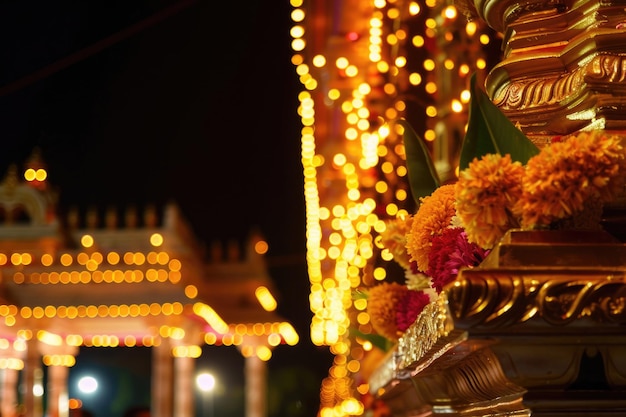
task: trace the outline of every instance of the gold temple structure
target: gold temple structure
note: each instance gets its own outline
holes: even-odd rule
[[[441,177],[454,182],[460,144],[468,118],[469,75],[475,73],[493,103],[540,148],[553,138],[589,129],[623,133],[625,116],[626,3],[618,1],[415,0],[345,1],[293,0],[292,60],[303,87],[299,95],[307,217],[313,342],[330,348],[336,358],[321,388],[320,417],[364,415],[419,416],[516,416],[569,417],[626,415],[626,262],[624,198],[605,208],[604,231],[510,232],[480,266],[462,271],[436,304],[429,305],[386,356],[349,329],[373,333],[363,300],[352,298],[351,291],[393,277],[392,257],[377,245],[376,235],[383,220],[414,211],[408,196],[404,149],[392,127],[395,120],[406,118],[426,142]],[[389,410],[372,409],[379,398]]]
[[[270,359],[274,347],[280,344],[296,345],[299,337],[294,328],[277,314],[272,284],[261,254],[264,241],[260,236],[252,235],[242,255],[237,242],[225,248],[217,243],[207,258],[174,203],[159,211],[150,205],[141,213],[135,208],[79,211],[71,210],[64,219],[58,216],[55,193],[51,190],[42,161],[36,157],[28,162],[23,177],[13,165],[0,186],[0,416],[67,417],[71,411],[67,385],[70,369],[80,358],[80,346],[107,348],[142,346],[152,348],[151,412],[154,417],[194,417],[194,365],[204,345],[236,346],[245,359],[246,417],[266,416],[266,361]],[[46,401],[34,389],[42,386]],[[45,380],[42,368],[48,368]]]

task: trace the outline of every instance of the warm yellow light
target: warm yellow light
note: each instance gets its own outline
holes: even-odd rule
[[[51,333],[44,330],[39,330],[37,333],[37,339],[41,342],[48,345],[55,346],[61,346],[63,342],[63,338],[57,334]]]
[[[415,35],[417,36],[413,36],[411,40],[412,43],[415,47],[420,48],[424,46],[425,42],[424,38],[420,35]]]
[[[338,57],[335,63],[336,67],[340,69],[344,69],[348,67],[349,63],[348,59],[344,57]]]
[[[303,10],[301,9],[294,9],[291,14],[291,19],[295,22],[300,22],[304,20],[305,14]]]
[[[425,86],[425,91],[430,94],[433,94],[437,92],[438,88],[436,83],[434,82],[428,82]]]
[[[304,50],[305,46],[305,43],[303,39],[294,39],[291,44],[292,49],[295,51],[300,51]]]
[[[333,160],[333,164],[338,167],[340,167],[344,165],[347,161],[347,159],[345,155],[341,153],[338,153],[334,155]]]
[[[299,25],[296,25],[292,27],[290,31],[290,35],[294,38],[302,38],[305,32],[304,27]]]
[[[459,100],[453,99],[451,103],[451,108],[453,112],[458,113],[462,112],[463,110],[463,106],[461,102]]]
[[[155,247],[158,247],[162,245],[164,241],[164,240],[163,236],[159,233],[155,233],[151,235],[149,240],[151,245]]]
[[[299,341],[299,335],[290,323],[286,322],[282,322],[279,326],[279,332],[282,336],[285,341],[288,345],[292,346],[296,345]]]
[[[264,346],[258,346],[256,349],[256,353],[257,357],[263,361],[267,361],[271,359],[272,353],[270,349],[268,347]]]
[[[63,266],[68,266],[72,264],[73,260],[72,261],[72,256],[68,254],[64,254],[60,256],[60,261]]]
[[[26,181],[33,181],[35,178],[35,170],[31,168],[28,168],[24,173],[24,177]]]
[[[443,12],[444,16],[448,19],[452,19],[456,18],[457,14],[456,6],[450,5],[446,7]]]
[[[420,13],[420,5],[416,2],[413,1],[409,3],[409,13],[413,16],[414,16]]]
[[[350,66],[346,67],[345,72],[348,77],[355,77],[357,74],[358,76],[358,68],[354,65],[348,65]]]
[[[89,248],[93,246],[94,242],[94,240],[92,236],[88,234],[86,234],[81,237],[81,245],[86,248]]]
[[[315,67],[319,68],[323,67],[326,63],[326,58],[322,55],[315,55],[317,56],[313,57],[312,62]]]
[[[187,285],[184,290],[185,294],[188,298],[192,299],[196,298],[198,294],[198,290],[196,286],[192,285]]]
[[[259,286],[255,291],[255,295],[257,299],[263,308],[267,311],[274,311],[277,307],[277,303],[275,299],[267,287],[263,286]]]
[[[421,84],[422,80],[422,76],[418,73],[411,73],[409,76],[409,81],[412,85],[416,86]]]
[[[423,63],[423,66],[425,70],[430,71],[434,70],[435,66],[435,64],[434,60],[430,59],[426,59]]]
[[[203,318],[213,329],[219,333],[223,334],[227,333],[229,329],[227,324],[223,320],[211,307],[203,303],[195,303],[193,306],[194,313]]]
[[[467,35],[471,37],[472,36],[474,35],[477,29],[477,26],[475,22],[473,21],[469,21],[466,25],[466,31]]]

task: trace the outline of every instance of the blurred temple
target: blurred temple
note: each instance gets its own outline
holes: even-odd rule
[[[20,410],[27,417],[64,417],[69,416],[68,375],[81,346],[96,347],[143,346],[152,348],[151,415],[157,417],[190,417],[194,415],[194,362],[205,344],[236,346],[245,358],[246,397],[246,417],[265,416],[266,362],[271,356],[272,348],[280,344],[296,345],[298,336],[293,327],[275,313],[276,301],[272,295],[272,283],[257,245],[264,245],[260,236],[252,236],[243,256],[236,245],[224,248],[216,244],[207,263],[190,230],[173,203],[159,212],[155,207],[146,207],[142,213],[131,207],[122,212],[110,207],[101,213],[95,209],[82,213],[72,209],[63,220],[57,216],[54,194],[46,180],[45,166],[36,151],[22,173],[13,165],[0,185],[0,379],[0,416],[14,416]],[[32,389],[36,386],[44,387],[46,401]]]

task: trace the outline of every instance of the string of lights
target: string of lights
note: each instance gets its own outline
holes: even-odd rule
[[[401,128],[394,123],[401,118],[407,119],[426,142],[441,178],[451,182],[458,173],[458,155],[468,116],[469,76],[489,68],[489,48],[500,47],[494,33],[480,22],[467,20],[451,2],[431,0],[421,1],[384,0],[335,2],[291,0],[293,65],[302,85],[298,98],[302,126],[301,141],[306,217],[307,258],[310,283],[311,341],[318,346],[328,346],[335,358],[321,389],[321,416],[362,415],[364,406],[359,397],[368,393],[367,381],[360,375],[373,346],[367,341],[352,335],[351,328],[367,334],[373,332],[367,312],[367,300],[351,297],[355,290],[392,277],[389,265],[392,255],[377,244],[379,233],[385,229],[385,219],[408,215],[416,207],[409,193]]]

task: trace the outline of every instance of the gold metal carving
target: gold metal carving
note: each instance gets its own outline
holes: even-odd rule
[[[466,328],[479,326],[491,328],[510,326],[532,320],[534,325],[553,326],[564,326],[579,320],[612,326],[626,324],[626,246],[602,231],[531,231],[511,230],[490,254],[480,267],[462,270],[453,285],[447,289],[449,305],[456,327]]]
[[[624,271],[608,270],[535,271],[523,270],[482,270],[477,268],[463,272],[456,284],[448,290],[449,305],[456,325],[464,328],[476,326],[499,327],[522,323],[532,319],[542,320],[549,325],[567,325],[579,319],[586,319],[598,323],[626,324],[626,279]]]
[[[406,331],[399,341],[397,351],[399,359],[398,366],[399,371],[408,366],[417,362],[424,357],[440,338],[447,335],[453,328],[453,324],[448,309],[447,298],[444,293],[434,302],[427,305],[417,319]]]
[[[492,0],[456,0],[457,5],[470,18],[480,17],[503,36],[503,59],[491,71],[486,79],[486,89],[495,104],[528,136],[540,145],[548,141],[551,136],[569,134],[585,128],[619,131],[626,129],[626,68],[624,64],[626,53],[626,21],[622,2],[590,0],[579,1],[569,0],[542,1]]]
[[[446,294],[441,294],[436,301],[429,303],[415,321],[406,331],[399,340],[395,348],[372,375],[369,381],[371,392],[375,392],[396,378],[403,379],[408,377],[419,366],[423,367],[439,356],[452,341],[458,339],[458,335],[447,338],[448,334],[453,330],[453,323],[448,309]]]

